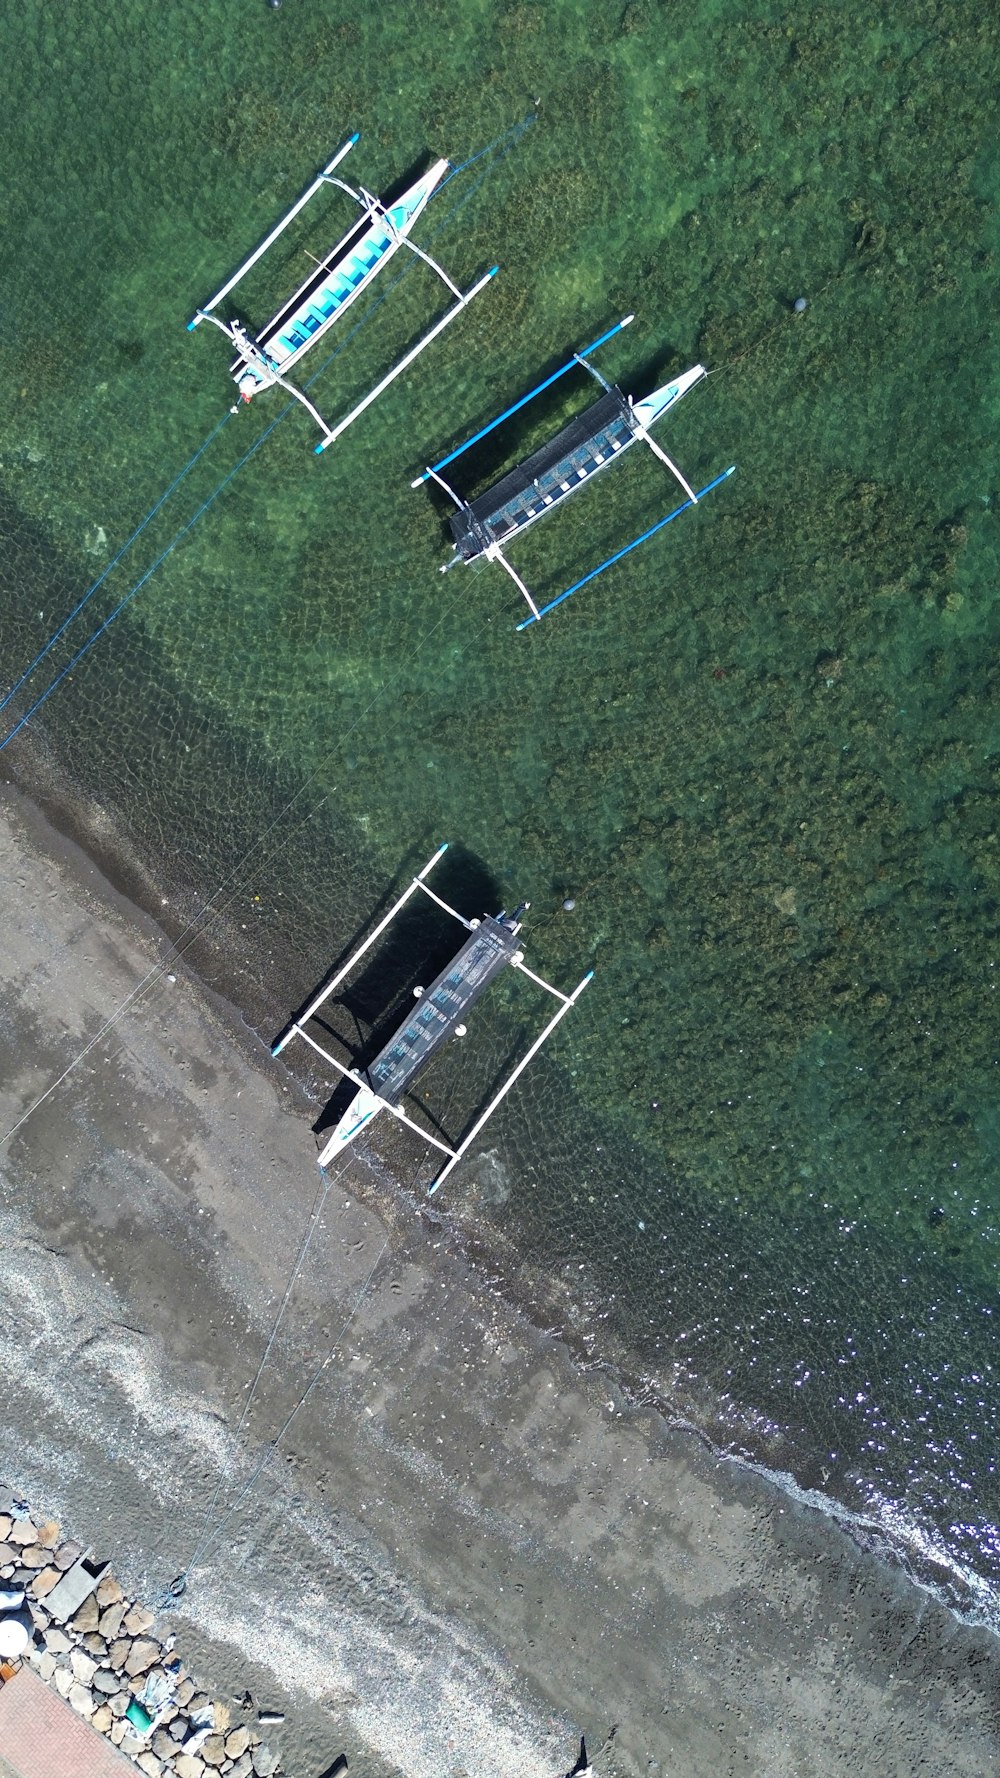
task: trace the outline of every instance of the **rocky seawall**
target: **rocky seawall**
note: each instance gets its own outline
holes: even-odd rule
[[[5,1624],[14,1646],[21,1640],[12,1626],[19,1625],[25,1638],[23,1654],[0,1664],[3,1682],[12,1677],[23,1659],[148,1778],[281,1778],[282,1763],[254,1720],[254,1702],[248,1693],[238,1706],[212,1698],[187,1671],[175,1649],[175,1637],[154,1635],[157,1614],[130,1598],[106,1565],[95,1565],[79,1542],[64,1537],[56,1521],[39,1515],[6,1489],[0,1492],[0,1635]]]

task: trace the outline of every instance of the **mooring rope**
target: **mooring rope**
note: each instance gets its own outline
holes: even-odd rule
[[[263,867],[287,844],[287,834],[262,858],[261,848],[279,828],[327,761],[321,759],[228,873],[209,900],[160,959],[149,970],[57,1076],[0,1137],[0,1147],[4,1147],[21,1128],[149,990],[226,909],[225,893],[243,878],[244,869],[252,857]],[[228,1473],[228,1459],[205,1514],[202,1532],[187,1565],[166,1589],[159,1603],[163,1610],[184,1593],[191,1568],[216,1544],[226,1525],[246,1499],[295,1418],[321,1380],[359,1310],[390,1242],[387,1235],[328,1353],[229,1508],[213,1528],[208,1523]],[[331,1188],[346,1174],[349,1162],[336,1175],[325,1180],[234,1436],[241,1434],[288,1303]],[[367,723],[373,709],[385,698],[410,663],[385,680],[341,737],[342,742]],[[465,599],[461,592],[439,614],[415,646],[417,655]],[[340,786],[333,783],[299,814],[296,826],[307,823]],[[493,621],[488,614],[472,634],[475,643]],[[421,1159],[412,1176],[415,1180],[425,1162]]]
[[[51,683],[0,741],[0,753],[31,719],[90,650],[200,519],[226,489],[237,474],[256,453],[285,417],[299,405],[291,399],[243,454],[175,535],[150,566],[124,596]],[[388,287],[369,306],[360,319],[304,386],[307,390],[357,334],[388,294]]]
[[[215,1525],[206,1530],[230,1465],[228,1457],[203,1519],[202,1530],[190,1557],[184,1568],[170,1584],[161,1598],[160,1609],[166,1609],[185,1592],[191,1571],[219,1540],[225,1528],[250,1494],[299,1413],[323,1378],[369,1291],[379,1266],[390,1244],[390,1237],[387,1233],[332,1344],[271,1441],[267,1445],[236,1497]],[[337,1174],[327,1180],[291,1277],[239,1423],[233,1436],[238,1438],[247,1418],[250,1402],[258,1387],[282,1317],[331,1187],[345,1177],[351,1163],[347,1160]],[[426,1160],[420,1160],[407,1182],[412,1189]],[[448,1115],[454,1096],[454,1086],[448,1096],[444,1115]]]
[[[203,1518],[201,1530],[192,1553],[185,1566],[164,1591],[158,1609],[166,1609],[186,1591],[188,1577],[197,1563],[218,1541],[225,1527],[248,1497],[295,1419],[326,1372],[369,1291],[378,1268],[390,1244],[391,1237],[387,1234],[354,1299],[350,1309],[325,1357],[318,1366],[277,1432],[268,1444],[234,1500],[214,1526],[206,1532],[231,1464],[228,1456]],[[348,1159],[336,1174],[326,1178],[306,1236],[294,1266],[281,1304],[233,1438],[237,1440],[247,1420],[250,1405],[259,1385],[291,1293],[299,1275],[314,1232],[320,1221],[330,1189],[346,1176],[352,1162]],[[408,1183],[411,1190],[426,1162],[422,1159],[413,1170]],[[448,1116],[454,1097],[454,1085],[448,1095],[444,1115]]]
[[[191,518],[177,531],[171,541],[64,667],[0,742],[0,753],[12,741],[86,655],[147,582],[224,490],[238,471],[254,454],[278,420],[256,441],[215,489],[202,503]]]
[[[287,415],[299,406],[293,399],[280,411],[154,561],[44,691],[0,741],[0,753],[28,723],[87,654],[168,557]],[[2,711],[93,596],[116,565],[233,415],[228,411],[98,578],[0,703]],[[371,318],[412,267],[409,262],[371,302],[359,320],[302,386],[308,391]],[[495,152],[502,161],[535,118],[529,113],[523,120],[455,168],[442,183],[441,189],[459,174]],[[476,181],[448,210],[428,236],[432,241],[477,191],[489,169],[485,169]]]
[[[222,882],[213,895],[163,957],[154,964],[56,1078],[0,1137],[2,1148],[63,1083],[87,1055],[96,1048],[122,1018],[206,930],[225,910],[224,892],[243,876],[244,867],[253,856],[262,868],[287,842],[287,834],[262,858],[261,847],[280,826],[321,770],[325,760],[320,760]],[[228,1459],[205,1514],[201,1534],[187,1565],[167,1588],[159,1604],[162,1610],[184,1593],[191,1568],[215,1545],[228,1522],[247,1498],[295,1418],[321,1380],[359,1310],[390,1242],[387,1235],[328,1353],[223,1517],[212,1527],[209,1522],[228,1473]],[[344,1177],[350,1162],[338,1174],[325,1180],[234,1437],[241,1433],[287,1306],[332,1185]],[[342,742],[366,723],[373,709],[383,700],[407,668],[402,665],[378,689],[341,738]],[[435,620],[417,643],[416,654],[427,644],[465,597],[460,592]],[[317,811],[340,787],[333,783],[298,816],[298,827],[311,820]],[[493,621],[488,614],[473,633],[471,641],[476,642]],[[414,1181],[425,1163],[422,1159],[412,1175]]]
[[[226,1526],[252,1491],[297,1416],[322,1378],[334,1358],[347,1331],[357,1314],[370,1288],[376,1272],[390,1244],[390,1238],[387,1234],[327,1354],[296,1401],[272,1440],[266,1447],[234,1500],[214,1526],[201,1536],[184,1569],[170,1584],[161,1609],[172,1599],[180,1597],[186,1589],[188,1576],[199,1560],[208,1554],[221,1537]]]
[[[58,1076],[0,1137],[0,1146],[4,1146],[63,1083],[87,1055],[98,1046],[125,1014],[193,943],[202,936],[210,923],[224,913],[226,892],[241,878],[251,857],[265,865],[278,849],[276,842],[267,858],[261,858],[261,848],[282,824],[326,763],[326,755],[308,774],[216,889],[213,895],[161,958],[152,966],[86,1044],[81,1047]],[[190,1571],[217,1543],[228,1523],[247,1498],[293,1422],[325,1374],[367,1294],[391,1240],[387,1234],[329,1350],[224,1515],[213,1526],[210,1522],[230,1469],[228,1456],[208,1505],[196,1545],[184,1569],[168,1586],[160,1604],[163,1610],[184,1593]],[[325,1178],[233,1438],[235,1442],[243,1431],[284,1315],[333,1185],[343,1178],[349,1162],[337,1174]],[[184,534],[276,426],[297,405],[290,401],[235,467],[142,578],[142,585]],[[376,691],[340,738],[341,743],[366,723],[373,709],[382,701],[405,670],[402,665]],[[419,639],[414,653],[419,654],[463,599],[465,594],[459,592]],[[307,822],[340,786],[332,784],[298,816],[297,826]],[[475,192],[486,172],[449,211],[434,232],[438,233]],[[506,152],[533,119],[529,118],[500,138]],[[369,314],[408,271],[408,264],[374,303]],[[493,620],[488,614],[474,632],[472,640],[477,641]],[[492,144],[455,171],[459,171],[483,158],[497,144]],[[78,654],[82,655],[108,625],[108,619]],[[32,709],[37,708],[60,681],[56,681]],[[426,1162],[422,1160],[413,1173],[414,1180]],[[122,609],[139,585],[117,607]],[[352,331],[356,332],[368,317],[367,313]],[[0,745],[0,751],[13,736],[14,730]]]
[[[512,126],[491,142],[464,161],[452,167],[439,189],[443,190],[450,181],[487,156],[499,153],[501,160],[535,121],[536,113],[532,110],[520,122]]]
[[[81,1061],[107,1037],[127,1011],[140,1001],[148,991],[228,907],[227,891],[240,881],[251,858],[263,867],[280,848],[276,840],[267,856],[262,856],[262,848],[282,825],[326,764],[328,755],[321,758],[230,871],[164,956],[159,958],[57,1076],[0,1137],[0,1146],[5,1146],[74,1071]],[[160,1603],[163,1610],[184,1593],[190,1571],[217,1543],[225,1528],[251,1492],[293,1422],[325,1374],[367,1294],[390,1241],[386,1236],[329,1351],[227,1510],[213,1526],[210,1522],[230,1468],[228,1457],[206,1510],[199,1538],[185,1567],[167,1588]],[[289,1301],[332,1186],[343,1177],[349,1163],[337,1175],[325,1180],[233,1437],[240,1438]],[[363,709],[340,736],[340,744],[367,723],[373,711],[409,667],[408,661],[378,687]],[[460,590],[421,636],[414,652],[418,656],[465,598]],[[334,782],[299,814],[296,826],[306,824],[340,786]],[[226,483],[296,404],[290,401],[226,478]],[[474,193],[485,174],[454,204],[433,233],[438,233]],[[408,263],[371,307],[373,311],[410,268]],[[493,617],[487,614],[472,634],[474,643],[490,626]],[[505,137],[508,148],[522,131],[526,123]],[[422,1159],[413,1173],[414,1180],[426,1162]],[[280,850],[287,844],[287,834],[282,834]],[[367,320],[367,315],[356,324],[355,332]],[[143,578],[147,580],[163,556]],[[212,494],[199,511],[211,504]]]
[[[0,702],[0,712],[6,707],[102,585],[109,575],[216,438],[232,416],[228,411],[176,476],[123,545],[119,549],[61,624],[51,636]]]
[[[238,1422],[232,1434],[233,1444],[238,1441],[247,1420],[294,1287],[301,1273],[316,1229],[322,1216],[330,1191],[347,1170],[346,1162],[337,1175],[322,1175],[321,1185],[306,1232],[290,1274],[286,1288]],[[208,1531],[221,1492],[228,1477],[231,1465],[231,1454],[227,1454],[213,1492],[203,1515],[201,1527],[191,1556],[185,1567],[169,1586],[168,1595],[177,1598],[184,1590],[190,1569],[209,1546],[212,1533]]]
[[[229,904],[223,897],[242,877],[251,859],[262,869],[287,845],[287,836],[275,842],[268,854],[261,851],[333,755],[323,755],[234,865],[204,905],[99,1028],[73,1056],[60,1073],[0,1136],[0,1147],[4,1147],[42,1105],[53,1095],[79,1064],[100,1044],[124,1015],[206,931],[211,922],[222,915]],[[464,592],[459,591],[418,641],[410,657],[378,687],[353,722],[339,733],[342,744],[367,723],[372,712],[408,670],[414,659],[464,600]],[[340,786],[334,782],[297,818],[299,826],[311,819]],[[493,619],[488,615],[471,637],[473,643],[484,633]]]

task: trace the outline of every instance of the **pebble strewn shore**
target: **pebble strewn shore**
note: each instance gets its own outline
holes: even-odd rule
[[[102,1733],[149,1778],[274,1778],[282,1772],[280,1760],[252,1721],[236,1720],[253,1710],[249,1698],[241,1709],[213,1699],[187,1673],[174,1652],[172,1635],[163,1640],[152,1634],[156,1614],[128,1598],[110,1572],[105,1571],[69,1619],[61,1623],[47,1605],[64,1577],[76,1571],[86,1553],[78,1543],[62,1537],[58,1523],[37,1516],[11,1497],[0,1498],[0,1590],[10,1601],[0,1612],[19,1619],[31,1635],[23,1657],[92,1727]],[[7,1663],[2,1671],[9,1677],[18,1663]]]

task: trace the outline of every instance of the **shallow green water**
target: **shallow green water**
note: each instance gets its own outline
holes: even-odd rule
[[[961,4],[871,8],[620,5],[385,4],[370,13],[317,1],[186,7],[122,1],[98,9],[26,6],[18,23],[1,342],[8,389],[0,452],[7,551],[4,657],[12,681],[224,413],[232,395],[223,340],[183,324],[352,127],[364,133],[344,172],[379,190],[433,152],[461,161],[532,115],[530,128],[447,186],[419,234],[464,283],[497,258],[502,274],[419,365],[321,461],[304,415],[285,418],[34,722],[193,908],[242,863],[220,968],[262,1030],[299,999],[396,875],[449,836],[492,875],[500,899],[530,895],[533,961],[563,982],[596,965],[596,980],[452,1199],[476,1223],[519,1232],[507,1264],[599,1346],[613,1336],[715,1432],[840,1494],[995,1579],[991,1318],[995,1302],[1000,1124],[996,1112],[997,417],[996,24]],[[698,358],[717,372],[664,423],[663,442],[697,484],[736,461],[732,482],[536,630],[516,636],[517,593],[501,574],[436,573],[447,554],[443,504],[408,485],[420,466],[625,312],[637,321],[601,355],[602,369],[638,395]],[[660,467],[636,456],[522,541],[515,562],[536,589],[552,594],[676,503]],[[282,408],[260,402],[230,421],[29,685],[37,696]],[[315,385],[325,412],[341,412],[442,307],[432,274],[415,263]],[[482,1050],[432,1078],[448,1107],[474,1100],[532,1012],[503,990],[482,1016]],[[260,322],[344,216],[323,198],[240,294],[243,311]],[[589,397],[581,379],[510,436],[525,448]]]

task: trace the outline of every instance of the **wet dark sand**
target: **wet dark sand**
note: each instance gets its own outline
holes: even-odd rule
[[[274,1737],[294,1778],[316,1778],[342,1750],[368,1778],[556,1778],[586,1730],[599,1773],[704,1775],[983,1774],[997,1764],[998,1645],[855,1547],[835,1525],[621,1400],[600,1374],[580,1375],[559,1343],[523,1322],[466,1267],[454,1232],[358,1163],[331,1189],[241,1438],[233,1436],[318,1196],[311,1118],[290,1076],[170,957],[166,938],[9,787],[0,806],[2,1121],[6,1133],[94,1037],[98,1041],[0,1149],[3,1375],[0,1475],[114,1563],[124,1582],[153,1604],[190,1564],[187,1591],[171,1612],[181,1654],[216,1695],[246,1690],[288,1716]],[[312,1381],[306,1402],[253,1488],[220,1525],[274,1435]],[[102,1037],[104,1021],[160,960],[178,979],[159,972]]]

